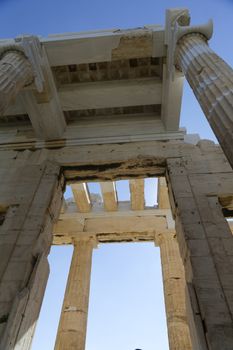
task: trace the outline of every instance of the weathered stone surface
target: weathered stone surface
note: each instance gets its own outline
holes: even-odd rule
[[[34,77],[31,65],[27,58],[26,58],[22,52],[18,51],[8,51],[3,54],[3,56],[0,61],[0,115],[2,115],[4,111],[8,106],[9,104],[17,95],[22,89],[25,86],[33,82]]]
[[[206,39],[203,35],[196,33],[184,35],[178,42],[176,52],[176,64],[184,73],[203,111],[222,147],[232,167],[233,167],[233,150],[232,146],[233,142],[233,69],[226,63],[207,45]]]
[[[160,247],[161,261],[163,277],[164,296],[167,320],[169,347],[170,350],[191,350],[192,347],[187,319],[186,305],[185,300],[185,280],[184,269],[180,255],[175,232],[165,232],[158,235],[156,241]]]
[[[11,201],[8,205],[8,208],[5,219],[0,228],[0,253],[1,257],[0,282],[0,302],[1,306],[0,313],[1,324],[0,333],[0,349],[29,349],[37,320],[48,276],[48,266],[46,257],[49,252],[52,240],[52,226],[54,221],[58,216],[61,204],[63,187],[62,180],[59,174],[60,170],[58,166],[50,162],[46,162],[42,165],[33,165],[28,163],[27,167],[21,165],[13,178],[13,182],[9,182],[9,193]],[[0,188],[5,185],[0,184]]]
[[[189,284],[187,299],[189,302],[189,320],[191,325],[191,331],[192,343],[204,349],[217,349],[220,343],[219,336],[221,332],[226,332],[226,336],[223,342],[223,348],[231,350],[229,344],[233,342],[232,319],[232,288],[231,277],[233,274],[232,263],[230,258],[233,240],[232,234],[228,225],[222,213],[218,198],[223,193],[232,193],[232,180],[224,181],[219,180],[225,176],[224,170],[222,167],[222,173],[216,173],[209,175],[205,175],[195,174],[191,167],[187,168],[185,163],[181,161],[180,162],[168,161],[168,180],[170,184],[172,198],[175,204],[172,209],[176,219],[176,230],[180,249],[185,269],[186,280]],[[225,245],[227,240],[229,249],[226,252]]]
[[[56,350],[85,350],[85,346],[87,322],[88,308],[89,300],[90,280],[92,257],[93,243],[90,239],[89,241],[76,241],[74,244],[74,250],[69,275],[62,310],[58,331],[55,347]]]

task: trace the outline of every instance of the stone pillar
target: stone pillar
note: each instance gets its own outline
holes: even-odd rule
[[[32,67],[29,61],[23,53],[19,50],[8,49],[10,50],[3,52],[0,62],[0,115],[2,115],[10,103],[17,95],[23,87],[32,83],[34,78]]]
[[[157,242],[160,248],[161,260],[162,267],[163,281],[165,303],[167,323],[169,342],[169,346],[170,350],[191,350],[192,348],[186,313],[185,292],[185,282],[184,269],[180,254],[175,232],[168,231],[158,235]]]
[[[86,335],[88,311],[90,284],[92,257],[93,243],[90,239],[89,241],[76,241],[74,244],[74,250],[69,275],[64,300],[59,324],[55,348],[57,350],[84,350],[85,348]]]
[[[178,41],[176,48],[176,52],[175,63],[178,69],[182,70],[194,93],[211,127],[232,167],[233,167],[233,80],[233,69],[228,65],[214,52],[209,47],[205,36],[197,32],[183,35]]]
[[[233,342],[233,268],[232,264],[233,250],[233,238],[229,226],[222,213],[222,209],[218,201],[218,195],[232,193],[232,182],[229,177],[225,178],[220,174],[210,172],[203,175],[202,170],[196,167],[196,159],[188,164],[184,159],[173,158],[167,161],[168,167],[167,178],[169,186],[169,194],[173,204],[172,208],[176,223],[176,230],[180,253],[184,265],[187,288],[186,298],[187,302],[188,320],[193,348],[203,350],[216,350],[220,349],[231,350]],[[203,169],[207,168],[203,159]]]
[[[64,180],[60,172],[60,167],[52,162],[46,161],[41,164],[36,164],[38,160],[37,156],[33,159],[33,155],[26,151],[24,162],[15,160],[7,163],[1,162],[1,174],[6,166],[6,175],[1,177],[0,196],[7,205],[5,219],[0,228],[0,344],[0,349],[30,350],[35,326],[37,322],[49,271],[47,258],[52,242],[52,227],[59,214],[63,196]]]

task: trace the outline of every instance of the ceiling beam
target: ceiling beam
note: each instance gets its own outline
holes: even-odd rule
[[[160,78],[145,78],[141,79],[122,80],[86,83],[66,84],[58,89],[58,95],[60,102],[62,111],[79,110],[105,108],[135,106],[155,104],[161,104],[162,98],[162,84]],[[23,105],[20,99],[16,99],[15,104],[11,106],[5,111],[4,115],[21,115],[32,111],[36,101],[30,102],[34,104],[27,107],[27,103]],[[52,113],[55,114],[54,110],[55,106],[51,107],[49,103],[45,103],[45,107],[50,108]],[[36,104],[35,110],[39,109],[40,105]]]
[[[158,208],[161,209],[170,209],[170,204],[168,192],[168,189],[165,177],[159,177],[158,180],[157,200],[158,204]]]
[[[76,184],[72,184],[71,186],[73,194],[78,210],[82,213],[89,212],[91,209],[91,202],[89,193],[87,185],[84,183],[80,183]]]
[[[103,108],[121,107],[145,105],[156,104],[161,104],[162,94],[161,96],[162,87],[161,80],[153,78],[146,78],[142,79],[120,80],[88,83],[68,84],[61,87],[58,92],[63,110],[67,111],[70,110],[79,110]]]
[[[105,182],[100,182],[101,189],[102,193],[103,201],[105,210],[108,211],[116,211],[117,209],[118,204],[117,201],[117,194],[116,189],[115,182],[109,181]]]
[[[144,198],[144,179],[132,179],[130,181],[129,179],[130,191],[131,206],[132,210],[143,210],[144,208],[145,201]]]

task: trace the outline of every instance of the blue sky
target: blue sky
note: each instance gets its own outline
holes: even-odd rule
[[[93,269],[91,285],[90,310],[88,327],[87,350],[132,350],[139,348],[146,350],[159,349],[164,350],[168,349],[166,334],[159,256],[159,250],[151,244],[123,245],[102,246],[94,252],[93,261]],[[69,0],[65,1],[57,0],[0,0],[0,32],[1,38],[8,38],[23,34],[35,34],[43,36],[50,34],[98,29],[139,27],[148,24],[165,24],[165,8],[184,7],[189,7],[193,23],[199,24],[205,22],[211,17],[214,21],[214,35],[210,42],[211,47],[233,67],[232,33],[233,0],[225,0],[162,1],[154,0],[117,0]],[[33,345],[33,350],[52,350],[54,341],[61,303],[61,297],[64,290],[65,282],[72,251],[71,247],[55,247],[50,255],[51,273],[45,302],[35,341]],[[207,123],[193,94],[185,83],[180,126],[186,126],[189,133],[199,133],[202,138],[215,139],[211,130]]]

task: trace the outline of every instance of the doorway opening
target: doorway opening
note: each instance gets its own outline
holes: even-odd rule
[[[155,248],[153,244],[156,225],[162,225],[165,219],[166,210],[158,212],[157,193],[158,179],[154,178],[122,180],[104,182],[78,183],[67,185],[58,225],[54,229],[54,243],[58,246],[52,246],[49,257],[50,269],[50,275],[33,343],[32,350],[38,350],[44,348],[48,350],[54,349],[55,340],[73,251],[73,234],[89,235],[91,238],[95,237],[99,242],[99,249],[94,249],[93,256],[90,306],[86,350],[108,349],[110,345],[106,337],[111,334],[112,342],[111,348],[117,344],[122,348],[140,348],[153,349],[155,344],[164,349],[168,349],[166,322],[164,306],[159,248]],[[118,242],[141,242],[130,244],[123,244]],[[113,240],[119,244],[106,244]]]
[[[93,350],[100,349],[105,350],[134,349],[138,348],[141,349],[154,350],[155,346],[159,349],[168,350],[168,343],[164,302],[159,248],[156,248],[153,243],[130,243],[126,244],[108,244],[100,245],[98,249],[94,250],[93,259],[90,298],[86,347],[87,350]]]

